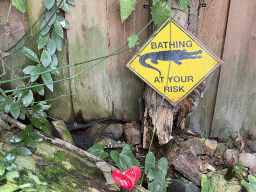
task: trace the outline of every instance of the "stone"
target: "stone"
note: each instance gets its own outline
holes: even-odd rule
[[[217,155],[223,155],[228,148],[224,143],[218,143],[217,148],[215,152]]]
[[[181,179],[176,179],[172,180],[172,181],[167,190],[169,192],[200,192],[200,189],[193,183],[184,178],[179,178]]]
[[[205,146],[204,150],[210,153],[211,154],[212,154],[216,151],[218,143],[216,140],[214,140],[206,139],[204,142],[204,148]]]
[[[88,128],[85,132],[86,135],[89,136],[101,133],[105,130],[106,127],[105,127],[102,125],[98,123],[95,123],[95,124]]]
[[[126,123],[124,126],[124,135],[126,142],[127,143],[133,145],[142,143],[141,142],[141,136],[140,125],[138,124],[134,121],[135,122],[130,123]]]
[[[64,121],[62,120],[58,120],[56,121],[52,121],[52,123],[54,126],[60,137],[60,139],[61,139],[73,145],[74,145],[74,143],[69,131]]]
[[[256,154],[246,153],[242,153],[240,154],[239,155],[239,162],[242,166],[250,168],[255,167],[256,167]]]
[[[256,176],[256,167],[252,167],[251,169],[250,167],[249,174],[250,174],[254,176],[255,178]]]
[[[105,132],[110,133],[112,133],[117,139],[121,137],[123,133],[123,125],[121,124],[110,124],[105,130]]]
[[[215,172],[216,171],[214,167],[211,165],[207,163],[203,164],[199,167],[199,170],[203,173],[207,173],[208,171]]]
[[[203,146],[201,142],[200,138],[195,137],[195,138],[190,139],[182,142],[180,144],[181,147],[187,150],[188,150],[192,147],[191,146],[194,148],[196,155],[204,154],[204,151]]]
[[[224,152],[224,157],[228,163],[230,163],[232,166],[234,162],[238,162],[238,151],[236,150],[231,149],[227,149],[225,153]]]
[[[213,176],[215,181],[214,188],[214,192],[238,192],[242,191],[242,187],[240,183],[235,179],[237,178],[233,178],[229,181],[226,181],[224,177],[225,173],[226,173],[227,169],[222,169],[224,170],[220,170],[214,173],[213,172],[209,172],[207,175],[208,179],[211,179]]]

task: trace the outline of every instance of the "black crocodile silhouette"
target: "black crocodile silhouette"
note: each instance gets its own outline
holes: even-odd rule
[[[151,59],[151,62],[154,64],[158,64],[158,62],[159,60],[164,61],[170,61],[170,51],[161,51],[157,52],[154,52],[145,54],[140,57],[139,61],[142,66],[158,71],[160,76],[161,76],[161,71],[156,68],[145,62],[147,59]],[[200,50],[193,52],[187,52],[187,50],[173,50],[172,52],[171,50],[172,56],[171,60],[175,62],[175,63],[179,65],[183,64],[180,61],[180,60],[189,59],[201,58],[203,56],[194,56],[192,55],[197,55],[202,53],[202,50]]]

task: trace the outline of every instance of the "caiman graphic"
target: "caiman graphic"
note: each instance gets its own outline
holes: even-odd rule
[[[159,60],[164,61],[170,61],[170,51],[161,51],[157,52],[154,52],[145,54],[140,57],[139,61],[142,66],[158,71],[160,76],[161,76],[161,71],[156,68],[145,62],[147,59],[151,59],[151,62],[154,64],[158,64],[158,63]],[[180,60],[189,59],[201,58],[203,56],[194,56],[202,53],[202,50],[200,50],[193,52],[187,52],[187,50],[173,50],[172,52],[171,50],[172,56],[171,60],[175,62],[175,63],[179,65],[183,64],[180,61]]]

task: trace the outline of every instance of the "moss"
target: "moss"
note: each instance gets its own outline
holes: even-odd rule
[[[66,161],[66,155],[67,153],[63,151],[61,151],[54,153],[54,155],[53,160],[59,162]]]

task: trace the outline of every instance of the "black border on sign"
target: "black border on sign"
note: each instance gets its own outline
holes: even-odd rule
[[[172,18],[172,23],[174,24],[181,30],[190,38],[199,46],[206,52],[214,59],[217,61],[217,65],[216,65],[204,76],[182,97],[176,102],[172,102],[170,99],[165,96],[165,98],[171,105],[176,106],[192,92],[198,85],[202,83],[203,79],[204,80],[213,72],[220,66],[223,64],[223,61],[221,60],[204,45],[192,34],[187,30],[182,27],[178,22],[173,19]],[[126,66],[138,76],[145,82],[153,89],[159,93],[160,95],[164,96],[164,94],[162,93],[157,89],[136,71],[132,68],[131,69],[130,64],[139,56],[135,55],[127,64]],[[163,28],[166,27],[167,21],[168,23],[170,19],[168,18],[150,37],[150,38],[142,47],[139,52],[141,53],[151,41],[156,37],[153,36]]]

